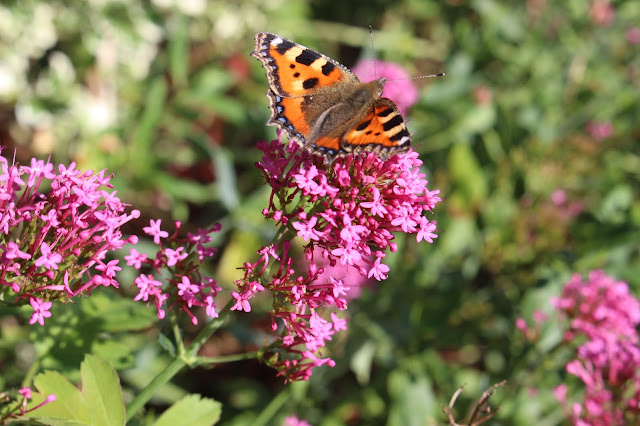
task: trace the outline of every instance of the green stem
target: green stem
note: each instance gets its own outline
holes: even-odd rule
[[[39,369],[41,365],[41,357],[34,362],[32,363],[23,379],[22,383],[22,387],[31,386],[32,386],[32,380],[36,373]],[[47,350],[47,355],[49,352],[49,350]]]
[[[185,366],[193,366],[198,359],[196,355],[202,346],[224,322],[224,318],[229,311],[234,301],[232,298],[220,312],[220,317],[209,322],[200,332],[182,354],[178,353],[177,357],[140,392],[127,406],[127,420],[129,420],[139,412],[144,406],[157,392],[161,387],[167,383]]]
[[[261,413],[252,423],[253,426],[261,426],[266,424],[282,407],[285,403],[290,397],[289,389],[287,389],[279,393],[275,398],[274,397]]]
[[[158,389],[168,382],[187,364],[184,359],[177,357],[167,367],[167,368],[154,378],[127,406],[127,421],[130,421],[132,417],[136,415],[139,410],[154,396]]]
[[[199,365],[205,366],[209,364],[218,364],[238,361],[250,359],[255,359],[260,357],[263,351],[257,351],[248,353],[238,354],[216,357],[196,357],[195,362]]]
[[[199,350],[213,334],[223,323],[226,316],[235,302],[235,299],[232,298],[220,312],[220,316],[217,318],[209,322],[200,332],[185,351],[185,357],[190,358],[195,358]]]
[[[178,356],[184,355],[185,351],[184,344],[181,331],[178,325],[176,316],[175,311],[171,311],[170,316],[170,321],[175,340],[176,344],[176,352]]]

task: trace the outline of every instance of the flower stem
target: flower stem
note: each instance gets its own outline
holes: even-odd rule
[[[167,383],[185,366],[192,366],[196,364],[199,358],[196,356],[199,350],[204,344],[223,323],[226,315],[235,301],[232,298],[220,312],[220,317],[211,321],[205,326],[191,343],[185,350],[183,356],[179,352],[176,358],[143,389],[127,406],[127,419],[128,421],[140,411],[144,406],[157,392],[161,387]],[[247,358],[237,358],[241,360]],[[210,363],[215,361],[209,360]]]
[[[167,368],[154,378],[127,406],[127,422],[153,397],[159,388],[168,382],[187,364],[184,359],[177,357],[167,367]]]

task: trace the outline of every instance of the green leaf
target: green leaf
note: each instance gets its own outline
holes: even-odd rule
[[[39,404],[50,394],[56,394],[56,400],[39,408],[31,413],[32,417],[54,425],[80,424],[103,425],[122,425],[125,421],[125,408],[123,396],[118,377],[114,369],[107,363],[89,354],[81,364],[81,383],[82,391],[78,389],[62,375],[53,371],[47,371],[35,377],[34,385],[37,390],[29,407],[31,408]]]
[[[375,352],[375,344],[371,341],[367,341],[355,352],[351,360],[350,366],[360,384],[364,384],[369,383]]]
[[[171,21],[171,32],[169,40],[169,63],[170,71],[174,84],[177,86],[183,87],[188,82],[189,46],[188,21],[187,17],[181,14],[176,14]]]
[[[153,424],[156,426],[171,426],[181,424],[193,426],[200,426],[213,425],[219,420],[221,412],[221,404],[214,400],[206,398],[202,398],[198,395],[189,395],[179,401],[162,414],[158,421]]]
[[[422,373],[414,374],[410,374],[404,371],[396,370],[389,377],[389,392],[393,401],[392,402],[390,408],[388,424],[401,425],[424,425],[426,419],[434,415],[438,410],[436,399],[434,395],[430,381],[427,376]]]
[[[168,95],[168,89],[167,84],[163,77],[158,77],[151,82],[147,94],[142,115],[139,120],[139,124],[135,132],[130,160],[132,164],[136,164],[136,170],[140,175],[144,176],[149,168],[149,153],[156,129],[163,115],[166,99]]]
[[[486,175],[484,171],[469,144],[460,143],[453,146],[449,155],[449,163],[450,172],[454,178],[458,189],[456,193],[461,196],[462,201],[469,207],[474,207],[478,204],[482,203],[486,199],[488,191],[488,184]]]
[[[93,293],[90,298],[82,299],[79,305],[83,314],[90,318],[100,318],[101,330],[113,333],[117,332],[143,329],[152,326],[157,320],[157,316],[155,310],[147,308],[145,304],[121,297],[117,297],[111,294],[105,292]]]
[[[159,332],[158,337],[158,342],[160,346],[168,352],[171,356],[175,356],[176,354],[176,348],[172,341],[164,334]]]

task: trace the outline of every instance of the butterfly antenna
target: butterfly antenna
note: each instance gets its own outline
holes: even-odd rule
[[[425,78],[440,77],[445,76],[445,73],[437,73],[439,74],[426,75],[414,77],[409,77],[398,79],[387,81],[387,83],[397,82],[399,81],[412,80]]]
[[[373,26],[369,25],[370,38],[372,51],[373,55],[374,72],[374,76],[376,80],[377,78],[376,57],[376,54],[373,39],[373,32],[372,27]]]

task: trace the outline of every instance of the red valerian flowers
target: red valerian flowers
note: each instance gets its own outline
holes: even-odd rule
[[[118,286],[115,276],[119,269],[117,260],[104,262],[108,252],[122,248],[126,243],[137,243],[137,237],[133,236],[123,239],[120,226],[141,214],[135,209],[129,214],[125,213],[126,207],[115,195],[104,170],[99,172],[77,170],[74,162],[67,166],[59,165],[56,174],[53,164],[40,160],[32,159],[29,167],[10,164],[6,158],[0,156],[0,297],[17,305],[29,303],[34,310],[30,323],[44,324],[44,319],[50,317],[51,300],[65,301],[82,293],[87,293],[99,286]]]
[[[437,191],[429,191],[417,152],[410,150],[383,161],[373,154],[337,158],[328,168],[323,158],[304,151],[294,142],[285,147],[278,139],[271,142],[259,142],[257,147],[265,153],[258,165],[272,189],[269,205],[262,213],[281,227],[274,243],[261,249],[258,262],[244,264],[244,278],[237,281],[238,291],[231,294],[236,301],[232,309],[250,312],[252,297],[266,290],[274,294],[272,329],[281,331],[280,339],[265,350],[265,359],[288,380],[308,379],[314,366],[335,364],[330,358],[322,358],[320,351],[336,332],[346,328],[346,321],[333,313],[328,320],[320,315],[326,307],[335,306],[341,310],[346,309],[348,288],[340,276],[327,276],[323,271],[338,264],[350,273],[380,281],[387,278],[390,268],[384,262],[387,251],[397,251],[393,233],[402,232],[416,235],[416,240],[432,242],[436,237],[436,223],[425,216],[441,200]],[[295,235],[305,242],[303,263],[292,258],[292,240]],[[270,356],[279,350],[285,352],[287,357]]]
[[[220,288],[212,277],[203,276],[200,271],[200,267],[203,261],[216,253],[217,249],[206,246],[212,239],[211,234],[219,231],[221,227],[218,223],[208,230],[198,229],[197,234],[187,233],[187,238],[178,238],[178,233],[181,227],[181,222],[175,221],[176,231],[170,236],[168,232],[161,229],[161,220],[150,220],[150,226],[142,228],[145,233],[154,238],[154,243],[160,247],[153,260],[133,248],[130,249],[130,254],[124,257],[128,264],[139,270],[144,269],[148,272],[156,272],[157,278],[152,274],[141,274],[133,281],[139,290],[134,299],[154,304],[159,319],[163,319],[168,311],[175,308],[186,313],[190,317],[193,324],[198,324],[198,319],[192,311],[195,306],[205,308],[206,315],[211,318],[218,318],[218,312],[214,300]],[[168,277],[164,274],[160,271],[168,272]],[[166,279],[165,285],[160,279]]]
[[[610,278],[602,271],[591,271],[587,280],[583,282],[580,276],[576,274],[566,284],[560,297],[553,301],[554,306],[570,319],[570,328],[565,335],[565,341],[581,341],[577,351],[577,357],[566,365],[566,371],[577,377],[584,383],[585,389],[584,400],[580,403],[574,403],[570,410],[569,416],[574,424],[595,425],[612,425],[637,424],[640,420],[640,348],[638,344],[637,328],[640,323],[640,302],[630,293],[627,283]],[[563,404],[566,398],[566,387],[561,387],[556,390],[556,395]]]

